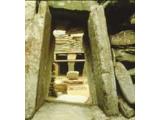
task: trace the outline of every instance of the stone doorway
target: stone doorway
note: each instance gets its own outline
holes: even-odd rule
[[[51,74],[52,72],[51,78],[51,82],[49,90],[49,95],[48,100],[52,101],[61,102],[81,103],[86,104],[90,104],[92,103],[90,95],[90,91],[89,89],[87,73],[85,65],[85,55],[83,43],[83,38],[84,32],[78,28],[69,28],[71,29],[70,31],[74,29],[74,33],[73,31],[68,33],[68,31],[66,30],[60,30],[54,29],[53,34],[55,39],[54,56],[52,65],[52,69]],[[64,24],[64,28],[66,27]]]
[[[52,33],[56,29],[61,29],[66,30],[68,34],[76,31],[70,28],[74,28],[84,31],[83,41],[84,51],[85,55],[86,69],[88,77],[88,81],[90,92],[91,100],[91,104],[99,107],[108,115],[118,115],[118,106],[116,88],[112,60],[108,35],[106,25],[106,23],[103,6],[94,6],[89,13],[89,11],[84,11],[68,10],[52,8],[49,9],[47,3],[41,0],[38,12],[33,19],[33,23],[29,26],[32,33],[36,32],[38,34],[32,34],[27,40],[26,49],[27,49],[26,56],[27,61],[26,62],[26,85],[27,83],[26,92],[26,118],[31,117],[43,104],[47,100],[50,81],[51,81],[51,73],[52,65],[54,60],[53,58],[54,54],[55,38]]]

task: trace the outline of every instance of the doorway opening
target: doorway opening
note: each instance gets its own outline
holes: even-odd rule
[[[55,59],[54,57],[54,61],[58,63],[59,69],[58,74],[61,75],[66,75],[68,70],[68,66],[67,62],[58,62],[60,61],[64,61],[62,60],[66,61],[67,59],[67,58],[66,54],[59,53],[59,54],[54,53],[56,57]]]
[[[83,46],[83,39],[84,31],[87,30],[86,24],[87,20],[87,18],[85,21],[86,14],[77,12],[50,8],[51,13],[52,17],[52,33],[55,39],[54,52],[52,67],[52,71],[51,72],[52,74],[50,87],[53,89],[49,89],[49,93],[54,90],[54,94],[49,94],[49,98],[55,101],[64,102],[76,103],[91,104],[91,100],[89,87],[87,73],[85,61],[85,54]],[[83,16],[84,17],[81,16],[81,13]]]

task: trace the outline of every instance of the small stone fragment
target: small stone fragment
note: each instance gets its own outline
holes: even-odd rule
[[[71,71],[67,72],[67,78],[70,80],[77,80],[79,76],[79,72],[77,71]]]
[[[119,100],[119,107],[120,111],[122,114],[123,115],[128,118],[130,118],[134,116],[135,114],[135,110],[128,105],[121,97]]]
[[[131,76],[135,76],[135,68],[130,69],[128,70]]]
[[[61,92],[65,94],[67,94],[67,90],[68,88],[67,84],[63,83],[59,83],[61,84],[56,84],[54,85],[56,93],[57,92]]]
[[[130,21],[131,24],[135,24],[135,14],[131,16]]]

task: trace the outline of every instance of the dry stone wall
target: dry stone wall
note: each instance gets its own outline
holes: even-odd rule
[[[55,48],[55,52],[60,52],[64,53],[62,52],[67,53],[74,53],[78,52],[76,53],[81,53],[83,52],[82,41],[82,36],[74,37],[70,36],[66,34],[65,35],[59,36],[56,37],[56,41],[55,45],[56,43]]]
[[[132,29],[128,30],[125,30],[113,35],[110,36],[112,50],[114,59],[115,69],[115,74],[118,86],[119,86],[119,89],[117,90],[119,98],[119,107],[121,114],[128,118],[130,118],[134,116],[135,114],[135,76],[135,34],[134,30],[130,30]],[[132,15],[130,20],[130,24],[134,25],[135,24],[135,20],[134,15]]]

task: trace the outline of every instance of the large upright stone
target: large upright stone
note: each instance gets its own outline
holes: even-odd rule
[[[75,62],[68,62],[68,70],[70,71],[74,71],[74,68]],[[76,60],[76,54],[68,54],[67,56],[67,60]]]
[[[33,20],[28,24],[26,28],[25,39],[25,117],[26,119],[32,117],[34,113],[43,103],[47,95],[50,80],[51,64],[51,57],[53,47],[50,46],[53,45],[52,40],[50,40],[50,31],[51,15],[50,15],[48,6],[46,1],[41,1],[40,4],[38,13],[34,15]],[[35,4],[34,2],[31,3]]]
[[[90,100],[92,104],[96,105],[98,104],[97,99],[96,85],[96,81],[94,80],[95,76],[93,72],[93,68],[94,64],[93,63],[93,59],[92,55],[91,50],[89,39],[89,37],[87,31],[84,32],[86,32],[83,37],[83,46],[85,53],[85,59],[86,73],[88,80],[89,89],[90,93]]]
[[[116,89],[116,84],[115,80],[113,64],[112,59],[110,43],[109,39],[108,34],[105,16],[103,6],[94,6],[90,14],[88,24],[88,28],[90,41],[91,51],[93,59],[93,66],[94,78],[96,85],[97,96],[98,104],[103,111],[108,115],[116,115],[119,113],[118,106],[118,101]]]
[[[83,72],[83,76],[86,76],[87,74],[86,61],[84,64],[83,70],[82,74]]]
[[[134,104],[135,102],[135,87],[132,81],[131,77],[129,73],[123,64],[119,62],[117,62],[115,66],[115,72],[117,80],[119,84],[121,90],[125,98],[130,104]]]
[[[28,26],[32,21],[34,17],[36,10],[35,12],[36,6],[36,1],[25,1],[25,28],[29,27]]]

